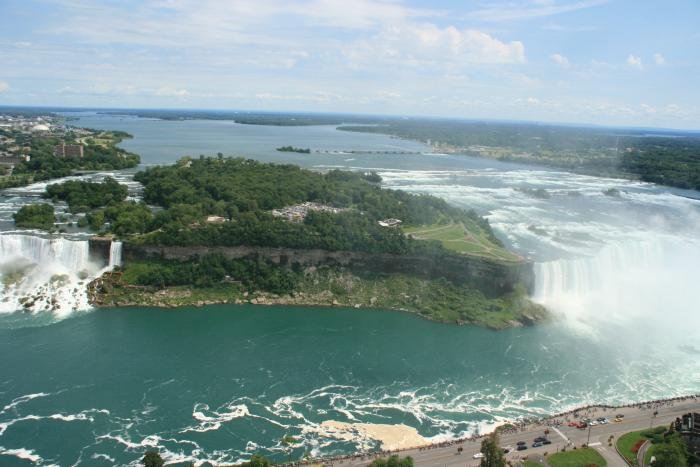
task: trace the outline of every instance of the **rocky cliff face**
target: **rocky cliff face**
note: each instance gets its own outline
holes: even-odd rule
[[[296,263],[304,267],[315,266],[342,266],[357,271],[365,271],[375,273],[403,273],[426,279],[444,278],[455,283],[468,283],[481,291],[488,296],[498,296],[513,291],[516,284],[521,283],[531,293],[534,283],[534,275],[532,263],[527,262],[511,263],[503,263],[475,257],[463,256],[447,256],[439,259],[421,256],[410,256],[342,251],[306,250],[279,248],[241,246],[233,247],[208,247],[204,246],[184,247],[124,244],[122,255],[124,263],[151,258],[187,261],[210,254],[218,254],[230,259],[266,259],[283,266],[290,266]]]
[[[111,244],[113,239],[111,236],[99,237],[101,236],[94,236],[89,239],[89,256],[91,260],[101,263],[102,266],[109,264]]]

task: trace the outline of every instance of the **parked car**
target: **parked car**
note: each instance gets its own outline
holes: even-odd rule
[[[518,441],[517,444],[518,446],[525,445],[526,445],[526,442],[522,441]]]
[[[542,442],[543,445],[548,445],[553,443],[548,439],[544,439]]]
[[[527,449],[527,445],[523,444],[522,445],[518,445],[517,448],[518,451],[526,450]]]
[[[474,459],[479,459],[484,458],[484,454],[480,452],[476,453],[473,456]]]
[[[542,442],[547,438],[543,437],[536,437],[534,440],[534,442]]]
[[[543,445],[543,443],[541,442],[534,442],[532,445],[533,448],[539,447]]]

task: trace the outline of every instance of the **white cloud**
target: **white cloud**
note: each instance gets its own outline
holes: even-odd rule
[[[627,59],[626,62],[629,66],[634,67],[632,68],[642,69],[643,66],[641,57],[630,54]]]
[[[666,62],[665,58],[662,54],[658,53],[655,53],[653,56],[654,61],[657,66],[662,66],[666,64]]]
[[[0,81],[0,92],[6,92],[10,90],[10,87],[8,83],[4,81]]]
[[[598,28],[591,26],[570,26],[553,23],[543,26],[542,25],[542,29],[550,31],[561,32],[585,32],[594,31]]]
[[[559,66],[566,69],[570,67],[570,63],[567,57],[564,56],[560,54],[554,54],[550,56],[550,59]]]
[[[154,92],[154,95],[159,96],[184,98],[189,96],[190,94],[187,89],[165,86],[158,89]]]
[[[608,0],[553,1],[523,0],[516,2],[510,1],[506,3],[491,4],[489,7],[473,11],[467,15],[470,18],[485,21],[511,21],[522,20],[555,15],[605,4]]]
[[[373,62],[377,59],[398,62],[412,66],[423,65],[429,63],[443,63],[452,67],[470,64],[490,64],[523,63],[525,59],[525,52],[523,43],[519,41],[504,42],[486,33],[470,29],[461,30],[451,26],[441,28],[433,24],[416,24],[408,23],[385,28],[372,38],[359,41],[344,50],[346,55],[354,65]]]

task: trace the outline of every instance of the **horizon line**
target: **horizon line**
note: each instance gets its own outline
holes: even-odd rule
[[[331,111],[283,110],[239,109],[232,108],[228,109],[188,107],[122,107],[78,106],[38,105],[0,104],[0,110],[5,108],[28,109],[41,109],[59,111],[108,111],[112,110],[121,111],[183,111],[198,112],[202,111],[224,113],[250,113],[324,115],[348,116],[378,118],[439,120],[450,121],[503,123],[513,123],[560,127],[641,130],[658,130],[670,132],[700,133],[700,128],[696,129],[646,126],[622,125],[609,125],[594,123],[568,122],[556,121],[514,119],[493,117],[489,118],[420,115],[412,114],[392,114]]]

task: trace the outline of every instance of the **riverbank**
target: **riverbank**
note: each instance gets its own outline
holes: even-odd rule
[[[403,274],[381,275],[359,275],[333,268],[308,268],[293,292],[288,294],[273,293],[260,290],[249,290],[240,283],[228,282],[209,287],[180,286],[162,287],[133,285],[133,270],[127,265],[126,269],[106,273],[88,285],[88,295],[91,305],[99,307],[143,306],[169,308],[223,304],[279,305],[360,308],[409,312],[434,321],[461,325],[474,324],[497,330],[508,328],[533,325],[547,321],[551,317],[545,308],[532,302],[522,288],[497,298],[487,298],[479,291],[465,285],[459,286],[443,280],[426,280]]]

